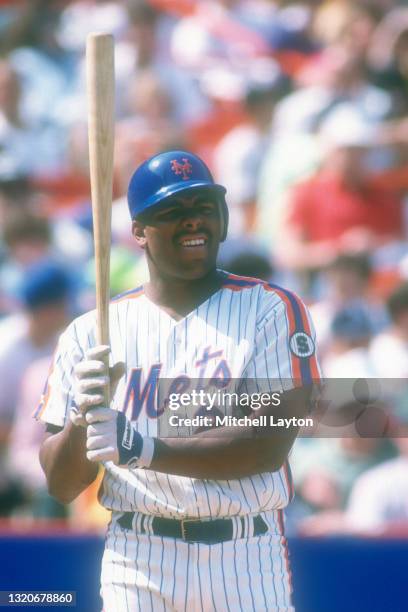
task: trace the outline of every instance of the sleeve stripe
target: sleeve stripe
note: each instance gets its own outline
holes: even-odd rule
[[[284,520],[283,509],[277,510],[278,516],[278,523],[281,534],[282,540],[282,545],[284,550],[284,554],[285,564],[287,572],[289,583],[289,587],[291,592],[293,592],[293,588],[292,577],[289,561],[287,542],[285,536]]]
[[[272,284],[264,283],[263,287],[267,290],[273,290],[285,303],[287,310],[289,322],[289,328],[290,338],[294,333],[301,332],[305,333],[312,338],[312,334],[306,312],[305,307],[299,298],[291,292]],[[315,352],[309,357],[298,357],[291,350],[291,356],[295,386],[301,386],[301,384],[308,384],[312,383],[314,378],[320,380],[320,375]]]
[[[261,284],[266,291],[274,291],[285,303],[289,325],[289,339],[297,332],[304,332],[314,340],[305,307],[303,303],[296,295],[291,292],[271,283],[267,283],[259,279],[235,275],[227,273],[225,282],[223,287],[234,291],[238,291]],[[290,350],[290,356],[292,367],[292,372],[295,386],[300,386],[311,383],[315,380],[320,380],[321,376],[315,353],[309,357],[299,357]]]
[[[56,356],[56,349],[55,349],[52,360],[49,370],[48,375],[41,398],[39,404],[37,408],[32,415],[36,420],[40,420],[40,419],[46,408],[49,400],[51,388],[50,390],[50,378],[53,372],[55,366],[56,360],[55,362]]]
[[[237,291],[242,290],[240,289],[250,288],[265,282],[260,279],[235,275],[230,273],[225,273],[225,279],[223,284],[223,288],[228,288]]]
[[[289,462],[287,459],[283,465],[283,466],[285,477],[286,482],[289,494],[289,501],[293,501],[292,500],[294,496],[294,486],[290,468]]]
[[[272,290],[276,292],[285,304],[286,308],[287,317],[289,325],[289,339],[298,329],[299,320],[296,320],[296,312],[292,302],[289,298],[286,291],[285,291],[280,288],[265,284],[264,287],[267,290]],[[295,387],[301,386],[305,381],[305,373],[307,378],[307,374],[304,367],[302,369],[301,359],[290,350],[290,356],[292,367],[292,371]]]

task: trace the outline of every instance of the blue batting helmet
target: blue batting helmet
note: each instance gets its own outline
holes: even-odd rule
[[[221,217],[223,221],[222,241],[226,239],[228,220],[228,212],[225,200],[226,189],[215,182],[208,168],[200,158],[186,151],[176,150],[158,154],[147,160],[138,167],[131,178],[128,190],[128,204],[132,219],[136,218],[147,210],[164,203],[166,199],[178,193],[207,188],[217,195],[220,206]]]

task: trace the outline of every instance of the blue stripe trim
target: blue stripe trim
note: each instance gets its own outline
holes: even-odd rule
[[[252,287],[263,283],[263,281],[255,279],[253,281],[251,280],[236,279],[236,278],[227,277],[225,280],[225,284],[232,285],[234,285],[238,287]]]
[[[118,295],[113,297],[110,301],[113,302],[127,296],[131,296],[135,294],[139,293],[143,291],[143,285],[140,286],[136,288],[132,289],[131,289]]]
[[[300,332],[306,333],[303,323],[299,302],[297,297],[292,292],[272,283],[267,283],[270,288],[280,290],[288,299],[292,308],[295,321],[295,333]],[[302,382],[309,384],[313,382],[310,364],[310,357],[299,357],[300,363]]]

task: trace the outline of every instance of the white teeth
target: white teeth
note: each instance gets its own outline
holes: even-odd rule
[[[201,246],[205,244],[205,240],[203,239],[194,239],[192,240],[186,240],[182,242],[182,245],[185,246]]]

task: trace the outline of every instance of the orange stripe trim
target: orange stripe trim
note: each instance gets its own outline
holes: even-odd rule
[[[278,516],[278,522],[281,533],[282,544],[284,553],[285,564],[287,572],[290,591],[291,594],[293,592],[292,575],[290,567],[288,552],[287,542],[286,538],[284,534],[285,530],[284,527],[283,510],[277,510]]]
[[[39,420],[44,412],[47,406],[49,399],[51,390],[49,381],[52,374],[54,370],[55,364],[55,360],[57,348],[54,351],[47,378],[45,389],[45,394],[41,398],[39,405],[35,411],[34,411],[32,416]]]
[[[280,289],[269,287],[265,282],[264,288],[268,290],[273,291],[282,299],[286,306],[286,310],[289,322],[289,338],[296,330],[296,326],[295,319],[292,306],[289,299],[284,292],[279,290]],[[301,372],[300,359],[294,354],[290,351],[293,378],[295,387],[299,387],[303,386]]]
[[[246,281],[256,285],[257,284],[263,284],[266,282],[261,279],[259,279],[255,277],[249,277],[228,273],[228,278],[232,280]]]
[[[297,301],[301,313],[302,321],[303,325],[306,333],[312,338],[312,334],[306,310],[304,305],[295,294],[296,303]],[[320,380],[321,376],[319,370],[316,357],[316,350],[310,358],[310,362],[311,372],[313,380]]]
[[[296,325],[293,311],[293,307],[287,295],[277,287],[272,287],[266,282],[260,279],[232,274],[228,273],[228,279],[233,280],[248,282],[249,286],[238,286],[226,283],[224,287],[234,291],[238,291],[262,284],[263,289],[270,292],[274,292],[285,302],[289,325],[289,336],[296,332]],[[301,363],[300,358],[295,355],[291,352],[291,360],[294,383],[295,387],[299,387],[303,386],[301,371]],[[291,293],[299,308],[303,327],[306,333],[312,338],[312,334],[305,306],[295,293]],[[313,380],[320,380],[321,376],[319,370],[316,357],[316,353],[309,358],[310,369]]]
[[[296,302],[299,308],[304,329],[307,334],[312,338],[312,334],[306,310],[305,306],[296,294],[292,293],[292,295]],[[312,380],[321,380],[321,374],[320,374],[315,351],[315,353],[309,358],[309,362],[311,370]],[[264,289],[271,291],[275,291],[285,302],[289,306],[288,310],[293,314],[292,306],[286,295],[277,288],[270,287],[268,284],[264,284]],[[292,356],[292,365],[295,360],[299,367],[299,375],[294,377],[296,380],[301,378],[300,371],[300,359],[293,355]],[[292,334],[294,330],[290,329],[290,334]],[[295,386],[302,386],[302,384]]]
[[[283,465],[284,472],[287,485],[289,493],[289,501],[293,500],[294,495],[294,491],[293,482],[290,473],[290,469],[288,460],[286,460]]]
[[[223,288],[229,289],[233,291],[237,291],[238,292],[246,289],[250,289],[252,287],[250,286],[240,286],[225,284],[227,285],[223,285]]]
[[[120,302],[123,301],[131,299],[135,299],[143,295],[144,295],[144,291],[143,287],[131,292],[127,293],[120,297],[119,295],[117,298],[113,298],[110,302],[115,304]]]

